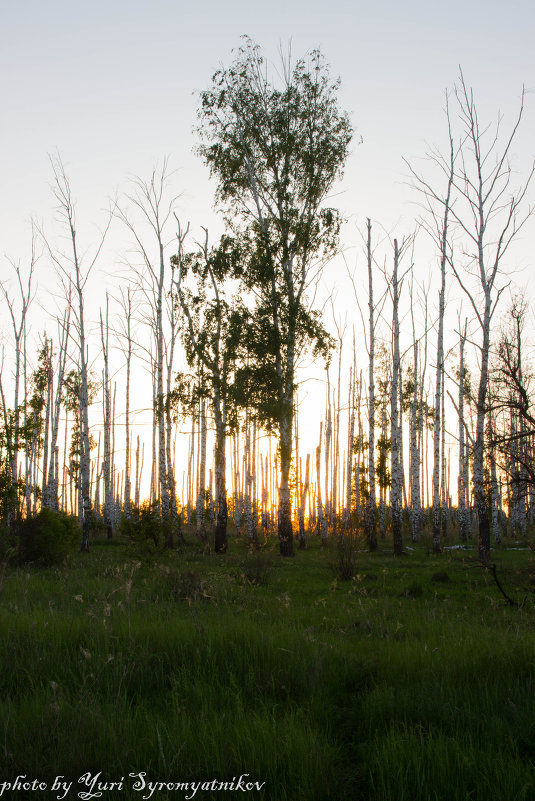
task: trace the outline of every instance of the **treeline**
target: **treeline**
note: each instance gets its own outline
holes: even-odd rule
[[[111,206],[99,240],[92,248],[78,239],[80,226],[68,177],[60,158],[51,159],[59,230],[56,240],[34,223],[30,265],[12,264],[12,283],[1,283],[13,351],[1,357],[0,512],[5,537],[44,508],[76,515],[81,522],[81,550],[88,550],[93,526],[104,526],[110,538],[120,524],[129,531],[142,527],[171,547],[184,536],[184,525],[194,526],[197,536],[222,554],[228,548],[228,517],[254,541],[276,530],[282,555],[293,554],[295,534],[305,548],[307,528],[322,537],[361,530],[372,552],[390,531],[395,554],[401,554],[406,535],[416,541],[429,520],[434,552],[441,551],[446,531],[456,525],[461,542],[468,540],[477,522],[480,558],[489,559],[491,543],[505,533],[524,534],[535,509],[530,375],[522,345],[528,307],[514,296],[502,329],[490,329],[507,282],[508,251],[532,213],[526,198],[534,168],[521,180],[508,163],[524,107],[508,133],[480,126],[473,95],[462,75],[446,108],[448,150],[429,154],[423,173],[408,165],[422,210],[416,229],[432,243],[439,270],[438,309],[430,301],[430,288],[415,281],[415,233],[377,245],[370,219],[363,236],[366,269],[352,279],[356,323],[330,334],[324,316],[313,304],[319,279],[338,252],[342,217],[328,202],[342,173],[354,132],[349,117],[338,105],[338,86],[318,50],[284,67],[277,82],[271,80],[258,47],[246,38],[232,66],[215,73],[211,86],[199,96],[198,150],[216,183],[216,202],[226,230],[214,246],[206,229],[199,244],[178,216],[166,162],[146,180],[137,178]],[[88,293],[111,225],[121,226],[128,239],[119,287],[103,298],[98,317],[98,336],[88,318]],[[54,337],[44,333],[33,361],[30,318],[37,275],[44,261],[61,300]],[[298,365],[306,353],[326,366],[326,393],[318,398],[317,446],[310,452],[310,422],[300,420]],[[150,455],[137,428],[144,378],[149,375],[152,437]],[[445,343],[447,294],[454,285],[465,300]],[[187,454],[176,447],[177,431],[189,426]],[[145,499],[143,471],[151,474]]]

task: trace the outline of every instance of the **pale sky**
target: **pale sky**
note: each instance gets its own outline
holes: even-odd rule
[[[211,75],[221,63],[228,64],[242,34],[248,34],[262,46],[267,57],[276,61],[278,48],[291,42],[295,57],[318,45],[342,81],[341,102],[351,112],[354,125],[364,141],[347,164],[343,204],[348,214],[384,220],[385,225],[414,213],[403,206],[405,194],[398,184],[405,174],[401,156],[413,158],[423,155],[426,142],[441,143],[445,132],[441,110],[444,90],[455,82],[460,63],[468,82],[474,86],[480,107],[491,115],[514,108],[522,86],[535,90],[535,8],[529,0],[513,0],[506,5],[496,0],[455,0],[447,3],[418,0],[366,2],[359,0],[247,2],[243,1],[187,3],[176,0],[95,0],[91,3],[56,0],[24,0],[3,4],[0,20],[0,88],[3,121],[0,134],[0,247],[14,257],[21,249],[22,224],[33,214],[45,220],[50,212],[48,152],[60,151],[83,211],[92,217],[130,173],[144,175],[167,153],[178,172],[176,189],[183,193],[183,214],[197,226],[204,224],[212,201],[205,168],[193,153],[196,93],[209,85]],[[534,154],[535,97],[529,96],[522,141],[527,158]]]

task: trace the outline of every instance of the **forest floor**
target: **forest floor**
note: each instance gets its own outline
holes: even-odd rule
[[[278,557],[276,540],[250,552],[246,542],[232,535],[227,555],[204,554],[192,534],[185,533],[190,544],[173,551],[154,551],[119,540],[94,540],[89,554],[74,553],[63,567],[0,566],[0,798],[5,799],[216,799],[245,798],[256,801],[533,801],[535,791],[535,557],[527,542],[508,542],[491,553],[499,582],[514,604],[507,603],[490,571],[477,562],[475,550],[451,550],[432,556],[425,541],[395,560],[387,539],[373,555],[353,544],[354,577],[340,579],[340,555],[335,538],[323,549],[315,537],[293,558]]]

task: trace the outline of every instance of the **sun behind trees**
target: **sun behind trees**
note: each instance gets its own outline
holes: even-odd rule
[[[449,527],[457,523],[464,544],[478,523],[480,557],[488,561],[492,534],[496,542],[509,512],[512,531],[523,533],[535,510],[530,370],[522,352],[525,309],[513,303],[510,326],[494,343],[490,325],[508,278],[498,285],[511,244],[532,212],[525,200],[533,169],[511,194],[512,170],[508,160],[524,107],[508,136],[479,125],[474,99],[462,76],[447,112],[448,152],[433,151],[425,169],[411,172],[425,206],[418,226],[430,235],[439,284],[436,309],[429,290],[415,280],[414,252],[423,236],[408,232],[376,244],[378,226],[367,220],[352,326],[346,329],[354,342],[347,389],[343,385],[342,350],[346,326],[336,323],[338,339],[331,337],[325,316],[314,304],[319,279],[340,252],[341,213],[330,205],[330,195],[342,176],[354,132],[347,113],[339,106],[339,85],[317,49],[293,63],[289,57],[271,72],[256,44],[245,37],[231,66],[219,70],[199,97],[197,150],[216,184],[216,204],[226,228],[214,246],[205,228],[200,244],[180,217],[167,161],[146,180],[136,177],[113,206],[100,239],[88,257],[79,252],[73,195],[61,159],[52,160],[54,193],[67,246],[65,252],[36,228],[29,267],[12,270],[18,293],[2,288],[11,322],[13,381],[1,367],[0,504],[4,540],[10,543],[18,525],[44,508],[80,516],[83,551],[89,548],[90,530],[122,531],[150,531],[155,544],[182,544],[185,523],[207,547],[211,523],[215,552],[227,551],[229,520],[254,543],[260,523],[266,537],[276,526],[281,556],[293,556],[295,523],[304,548],[306,526],[327,542],[327,532],[359,532],[371,552],[390,534],[395,555],[401,556],[408,523],[415,543],[425,525],[432,531],[432,550],[440,553]],[[33,363],[28,340],[30,309],[38,273],[35,241],[63,289],[56,341],[45,330]],[[321,437],[313,459],[309,439],[304,450],[298,367],[307,353],[321,367],[328,366],[337,347],[338,379],[314,397]],[[86,296],[110,224],[127,233],[119,291],[101,292],[101,308],[91,309]],[[149,499],[140,497],[144,452],[140,437],[133,443],[141,385],[149,386],[152,421],[152,454]],[[457,286],[466,300],[456,332],[447,331],[448,296]],[[184,417],[191,421],[187,459],[178,462],[177,436]],[[458,456],[457,509],[450,479],[452,438]],[[125,392],[117,391],[117,371],[126,371]],[[347,451],[342,454],[339,441],[347,419]],[[120,435],[114,423],[125,420]],[[359,362],[365,345],[368,361]]]

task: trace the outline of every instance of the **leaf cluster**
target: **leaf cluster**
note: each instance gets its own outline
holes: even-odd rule
[[[247,222],[258,214],[257,199],[276,221],[281,238],[294,239],[296,250],[306,244],[310,234],[304,234],[301,224],[309,225],[335,180],[340,178],[352,136],[352,128],[347,114],[339,109],[337,99],[340,81],[331,79],[322,54],[316,49],[293,65],[286,65],[281,86],[275,86],[268,76],[259,47],[246,37],[233,66],[215,72],[210,89],[201,93],[198,131],[201,141],[198,149],[217,181],[218,202]]]

